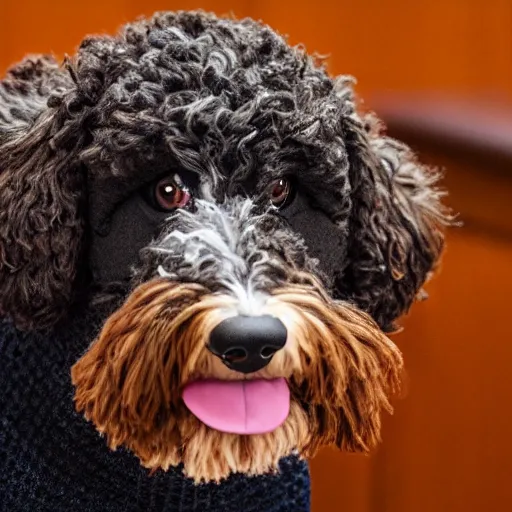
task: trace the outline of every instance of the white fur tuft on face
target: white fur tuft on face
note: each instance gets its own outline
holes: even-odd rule
[[[261,218],[252,214],[253,202],[247,199],[236,203],[230,208],[225,208],[208,201],[198,200],[196,204],[200,215],[186,211],[179,211],[180,221],[179,227],[171,231],[152,249],[156,252],[172,255],[180,259],[180,270],[184,267],[190,269],[190,281],[201,280],[204,276],[204,268],[214,268],[215,284],[221,288],[224,294],[232,296],[237,302],[231,314],[254,315],[261,315],[269,295],[257,286],[258,278],[262,273],[270,260],[269,256],[249,242],[255,228],[255,224]],[[160,265],[158,271],[159,276],[177,280],[181,279],[177,273]],[[246,262],[251,259],[251,266]]]

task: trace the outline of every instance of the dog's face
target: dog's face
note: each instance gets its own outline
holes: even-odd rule
[[[309,456],[322,444],[366,452],[379,440],[381,409],[389,409],[388,394],[397,386],[402,357],[385,334],[398,316],[407,310],[439,258],[443,243],[441,227],[450,220],[440,204],[434,175],[418,164],[405,146],[384,136],[376,118],[357,114],[348,78],[332,80],[318,63],[262,25],[249,21],[222,20],[202,13],[169,13],[128,27],[119,38],[92,38],[83,42],[76,59],[60,69],[49,59],[25,60],[0,85],[0,311],[24,329],[53,328],[82,297],[115,304],[98,338],[72,369],[77,408],[107,436],[109,447],[128,446],[149,469],[164,468],[183,462],[186,473],[197,480],[219,480],[235,470],[255,475],[274,469],[281,457],[295,450]]]

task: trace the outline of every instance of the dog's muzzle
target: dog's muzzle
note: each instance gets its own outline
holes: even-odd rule
[[[183,462],[186,474],[197,481],[218,481],[234,472],[259,475],[277,468],[280,458],[296,450],[304,456],[312,456],[322,445],[335,445],[350,451],[368,451],[380,439],[380,410],[390,410],[389,393],[397,388],[402,361],[399,351],[367,314],[348,303],[333,300],[315,273],[315,265],[300,257],[304,247],[285,229],[276,215],[253,215],[250,200],[224,207],[200,201],[195,212],[179,211],[168,231],[141,253],[140,271],[133,280],[133,288],[122,306],[110,315],[94,343],[72,368],[76,408],[105,435],[112,450],[123,445],[135,453],[146,468],[166,470]]]
[[[269,364],[276,352],[284,348],[287,338],[287,330],[283,323],[277,318],[269,315],[255,316],[238,315],[224,320],[211,331],[208,348],[213,354],[220,358],[225,365],[232,370],[247,374],[260,370]]]

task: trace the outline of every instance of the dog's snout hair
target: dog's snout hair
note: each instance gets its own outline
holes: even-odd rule
[[[281,319],[286,326],[289,336],[285,349],[276,353],[269,365],[251,377],[268,379],[283,377],[289,380],[292,397],[288,419],[274,431],[254,436],[242,436],[218,432],[209,428],[188,412],[181,399],[182,388],[190,381],[212,377],[224,380],[243,379],[244,375],[227,369],[207,348],[210,333],[226,316],[234,301],[230,296],[208,292],[202,285],[171,282],[168,278],[156,278],[137,287],[124,305],[108,319],[100,335],[91,348],[72,369],[73,382],[77,389],[75,400],[77,408],[105,434],[111,449],[125,444],[151,469],[164,468],[184,462],[186,473],[197,481],[222,479],[233,471],[257,474],[275,470],[281,457],[295,450],[306,456],[313,455],[322,445],[334,445],[349,451],[368,451],[380,440],[380,413],[382,409],[391,410],[388,396],[398,388],[402,362],[399,351],[366,314],[347,304],[331,301],[316,278],[309,276],[309,285],[297,284],[275,289],[266,303],[265,311]],[[300,279],[304,284],[308,279],[304,274]]]

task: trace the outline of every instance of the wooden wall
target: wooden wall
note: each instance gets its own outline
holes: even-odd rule
[[[408,373],[408,396],[396,403],[395,415],[385,419],[383,445],[372,456],[344,455],[326,450],[313,461],[313,512],[432,512],[470,512],[508,510],[512,502],[512,486],[508,483],[512,470],[512,392],[511,378],[512,346],[509,326],[512,282],[512,158],[497,161],[492,149],[476,162],[471,157],[471,140],[454,152],[448,139],[434,131],[429,143],[420,135],[412,139],[407,123],[394,122],[402,97],[436,95],[456,103],[465,100],[457,107],[459,115],[473,106],[473,116],[458,124],[467,130],[481,125],[481,116],[494,124],[480,101],[484,98],[502,112],[507,110],[512,100],[512,2],[508,0],[357,0],[307,0],[217,0],[191,1],[91,0],[87,2],[19,0],[0,0],[0,71],[29,52],[70,53],[86,33],[112,32],[123,22],[158,9],[202,8],[261,18],[289,36],[293,43],[304,42],[311,51],[332,55],[329,66],[334,73],[351,73],[359,79],[358,89],[372,106],[380,107],[392,130],[413,145],[426,161],[447,167],[446,184],[450,188],[452,204],[461,212],[467,226],[450,233],[442,274],[429,286],[430,300],[413,308],[413,314],[404,321],[406,331],[394,339],[404,352]],[[440,128],[449,121],[441,102],[433,105],[429,114],[440,112]],[[391,91],[398,100],[391,109],[388,95]],[[510,128],[506,121],[497,135]]]

